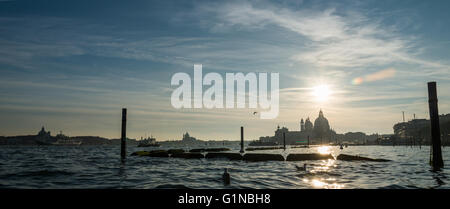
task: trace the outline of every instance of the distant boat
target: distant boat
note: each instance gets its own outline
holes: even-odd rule
[[[152,137],[150,137],[146,139],[141,139],[138,145],[138,147],[157,147],[161,146],[160,144],[156,143],[156,139]]]
[[[71,139],[68,137],[62,134],[62,132],[59,133],[61,134],[56,135],[56,139],[58,139],[54,142],[50,144],[52,145],[61,146],[78,146],[82,144],[82,142],[78,140]]]
[[[78,146],[82,144],[82,142],[77,140],[69,139],[60,139],[55,142],[51,144],[53,145],[60,146]]]

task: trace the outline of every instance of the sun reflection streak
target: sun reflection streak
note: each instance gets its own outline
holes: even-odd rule
[[[323,154],[329,154],[331,153],[330,146],[321,146],[317,148],[318,153]]]
[[[329,189],[340,189],[344,188],[344,185],[342,184],[337,183],[337,179],[329,176],[332,171],[332,170],[336,165],[336,160],[332,159],[328,159],[330,160],[323,160],[319,162],[321,163],[316,164],[312,164],[311,168],[308,172],[308,176],[309,178],[306,177],[302,179],[304,183],[311,185],[312,188]],[[330,152],[330,147],[328,146],[323,146],[318,148],[319,152],[323,154],[329,154]],[[318,176],[323,176],[323,178],[322,178]]]
[[[311,182],[312,186],[315,188],[332,189],[341,189],[345,186],[344,185],[336,183],[327,183],[326,180],[320,179],[313,179]]]
[[[331,169],[329,168],[331,167],[335,167],[335,160],[330,159],[328,160],[322,160],[319,166],[313,166],[311,170],[310,169],[310,173],[316,173],[325,172]]]
[[[313,179],[311,182],[312,186],[318,188],[325,188],[323,187],[327,184],[326,183],[321,181],[317,179]]]

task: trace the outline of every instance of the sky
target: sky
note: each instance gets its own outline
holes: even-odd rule
[[[427,81],[437,81],[440,114],[450,113],[450,32],[450,1],[392,0],[354,1],[152,1],[78,0],[74,1],[46,0],[0,0],[0,136],[36,134],[43,125],[54,134],[60,131],[69,136],[100,136],[110,138],[120,138],[121,108],[126,107],[128,111],[127,135],[132,139],[153,135],[158,140],[179,140],[186,131],[196,138],[207,140],[237,140],[240,136],[240,126],[245,126],[245,139],[251,140],[273,135],[277,125],[285,126],[294,131],[299,130],[299,120],[309,117],[314,121],[321,108],[333,129],[339,133],[362,131],[366,133],[393,133],[392,125],[402,121],[402,110],[406,119],[428,118]],[[253,109],[174,109],[169,98],[176,87],[171,86],[171,76],[182,71],[193,76],[194,64],[203,64],[203,73],[216,72],[220,74],[240,72],[246,73],[255,72],[279,73],[280,101],[279,116],[274,119],[261,119],[253,115]],[[322,100],[314,93],[317,86],[327,86],[328,96]]]

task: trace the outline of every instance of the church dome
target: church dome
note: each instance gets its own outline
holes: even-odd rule
[[[309,118],[310,117],[308,117],[305,122],[305,130],[308,131],[312,131],[313,129],[313,125]]]
[[[314,131],[318,136],[322,136],[326,134],[330,129],[329,123],[327,119],[324,116],[322,110],[320,110],[318,118],[315,120],[314,125]]]

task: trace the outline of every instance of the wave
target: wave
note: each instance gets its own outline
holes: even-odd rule
[[[378,187],[377,189],[408,189],[408,187],[398,185],[394,184],[393,184],[391,185],[390,185],[382,187]]]
[[[180,184],[162,184],[164,185],[159,185],[154,188],[155,189],[192,189],[184,185]]]
[[[49,177],[60,176],[64,176],[73,175],[74,173],[66,171],[60,170],[51,170],[46,169],[42,170],[34,171],[30,171],[22,172],[15,175],[26,176],[30,176],[34,177],[36,176]]]

